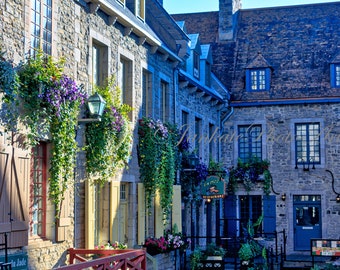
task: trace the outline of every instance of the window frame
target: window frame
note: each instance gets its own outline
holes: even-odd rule
[[[136,14],[137,18],[138,18],[143,21],[145,20],[145,0],[136,0],[135,5],[136,5],[135,9],[136,7]]]
[[[250,69],[246,69],[246,87],[247,91],[252,92],[257,92],[268,91],[270,88],[270,83],[271,79],[270,68],[254,68]],[[255,73],[256,82],[255,87],[253,87],[253,83],[254,79],[253,73]],[[263,79],[259,77],[263,75]],[[263,72],[263,74],[259,73]]]
[[[261,124],[254,124],[248,125],[244,124],[241,124],[237,125],[237,130],[238,134],[237,139],[238,159],[239,158],[244,162],[248,162],[251,158],[255,157],[252,153],[260,153],[260,156],[255,155],[258,158],[262,160],[264,159],[263,144],[264,139],[263,136],[263,125]],[[260,144],[254,148],[261,150],[253,152],[252,149],[255,147],[251,146],[253,145],[253,140],[249,140],[249,138],[251,139],[253,138],[250,134],[254,128],[260,128],[260,129],[259,133],[260,137],[259,143],[256,142],[256,144]],[[242,136],[242,134],[245,134],[249,136],[246,137],[248,140],[248,144],[247,142],[243,143],[246,145],[244,147],[240,147],[242,142],[240,140]],[[239,130],[245,128],[246,132],[241,134]],[[245,151],[241,152],[241,149],[245,149],[248,151]],[[247,155],[249,157],[246,157],[246,153]],[[259,137],[258,135],[255,137]],[[247,143],[247,148],[246,146]]]
[[[154,102],[153,93],[153,73],[149,70],[148,70],[144,68],[142,70],[142,101],[141,116],[147,117],[149,116],[154,117],[153,108],[153,100]]]
[[[31,174],[30,207],[30,237],[39,237],[45,239],[46,237],[46,230],[47,222],[46,218],[47,210],[47,183],[48,179],[47,152],[47,142],[40,142],[39,144],[32,148],[31,163]],[[34,220],[35,216],[34,211],[35,211],[34,207],[35,201],[38,196],[41,201],[41,207],[37,216],[37,221]],[[34,233],[34,225],[41,226],[40,232]],[[36,180],[37,172],[41,178],[41,182],[37,182]],[[37,171],[36,162],[39,162],[39,167]],[[37,196],[36,192],[39,189],[41,190]],[[38,188],[37,189],[37,184],[41,185],[41,188]]]
[[[195,130],[194,135],[195,133],[194,140],[194,150],[200,158],[202,151],[201,146],[202,148],[202,131],[203,125],[202,118],[197,116],[195,116],[195,127],[194,125]]]
[[[53,47],[52,49],[53,37],[53,0],[49,0],[47,4],[50,5],[46,5],[45,1],[40,1],[34,0],[34,7],[31,0],[29,7],[30,12],[29,25],[29,34],[30,38],[29,45],[29,55],[34,56],[41,50],[48,55],[52,55]],[[40,5],[37,3],[40,2]]]
[[[200,54],[198,52],[194,51],[193,52],[193,76],[198,79],[200,78]]]
[[[169,119],[169,83],[166,81],[162,79],[160,81],[160,96],[159,94],[160,100],[160,112],[159,110],[160,119],[164,122],[168,121]]]
[[[294,125],[294,130],[295,160],[295,164],[298,165],[310,164],[317,165],[315,164],[321,165],[321,123],[317,122],[295,122]],[[302,139],[298,140],[298,136],[302,136],[304,135],[298,134],[298,126],[302,127],[303,126],[305,127],[306,133]],[[313,125],[317,125],[318,129],[317,134],[313,134],[312,130],[308,129]],[[312,144],[311,141],[317,141],[318,145]],[[316,140],[311,140],[313,136],[319,138]],[[315,152],[318,156],[318,160],[315,159]],[[297,141],[302,141],[301,145],[300,147]],[[311,156],[313,151],[314,155],[312,158]],[[299,148],[306,148],[304,149],[299,150]],[[301,155],[298,153],[302,153]],[[302,142],[305,141],[305,143]]]

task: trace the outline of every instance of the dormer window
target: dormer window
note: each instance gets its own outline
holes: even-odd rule
[[[125,0],[117,0],[117,2],[118,2],[124,6],[125,6]]]
[[[331,64],[331,70],[330,68],[331,74],[330,73],[331,80],[331,87],[334,88],[340,88],[340,63],[333,63],[335,64]]]
[[[248,91],[265,91],[269,90],[270,86],[270,69],[268,68],[261,68],[257,69],[248,69],[246,72],[246,86]]]
[[[194,77],[199,79],[199,71],[200,59],[200,55],[196,52],[194,52],[193,59],[194,63],[193,68],[193,73]]]
[[[144,22],[145,16],[145,0],[136,0],[136,16],[143,20]]]
[[[270,88],[271,70],[271,66],[266,60],[261,53],[257,53],[259,54],[246,66],[246,90],[249,91],[268,91]]]

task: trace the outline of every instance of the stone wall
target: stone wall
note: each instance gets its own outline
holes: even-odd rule
[[[334,173],[335,180],[339,178],[340,165],[340,128],[338,122],[340,105],[336,104],[315,105],[269,106],[241,108],[236,108],[230,120],[225,123],[223,136],[223,150],[222,154],[225,162],[229,166],[236,165],[238,153],[235,140],[237,133],[237,125],[262,124],[263,150],[264,158],[270,161],[270,169],[273,179],[273,189],[281,194],[276,197],[276,216],[277,232],[285,229],[288,234],[288,252],[292,252],[294,242],[293,227],[294,223],[293,214],[293,195],[321,195],[322,221],[322,238],[338,238],[338,225],[340,221],[340,206],[335,202],[336,195],[332,190],[330,174],[324,170],[329,169]],[[311,165],[309,171],[303,171],[301,164],[295,170],[294,143],[294,124],[296,122],[320,122],[321,128],[320,140],[321,144],[321,165],[316,165],[314,170]],[[247,194],[241,184],[237,194]],[[251,195],[260,193],[260,187],[248,193]],[[281,201],[281,195],[286,192],[287,197],[285,201]],[[340,191],[340,185],[336,181],[335,190]]]

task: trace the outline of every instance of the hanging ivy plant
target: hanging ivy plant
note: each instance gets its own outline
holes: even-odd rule
[[[25,127],[26,143],[26,147],[33,147],[38,144],[40,139],[48,134],[52,143],[52,148],[50,169],[49,188],[49,194],[56,207],[57,217],[59,216],[61,202],[64,198],[64,194],[73,176],[77,146],[75,139],[76,127],[80,106],[87,98],[87,94],[70,78],[62,74],[63,61],[53,61],[51,57],[39,53],[34,57],[30,57],[24,62],[20,63],[17,69],[17,87],[13,86],[5,91],[5,99],[11,111],[17,112],[18,119],[14,119],[23,123]]]
[[[256,182],[264,180],[263,186],[263,190],[266,195],[270,194],[271,180],[271,175],[269,169],[270,162],[267,160],[261,160],[257,158],[251,158],[248,162],[244,163],[239,158],[236,168],[231,168],[229,175],[229,189],[231,192],[235,192],[237,187],[238,182],[242,182],[244,185],[247,192],[252,190]]]
[[[152,203],[152,199],[155,195],[157,190],[160,194],[160,204],[163,211],[163,219],[166,223],[172,204],[173,186],[175,181],[176,171],[178,167],[179,153],[178,148],[179,134],[177,128],[168,124],[164,124],[159,120],[145,117],[140,119],[138,133],[139,135],[138,150],[140,170],[140,178],[144,185],[146,197],[147,207],[150,210]]]
[[[62,77],[62,71],[63,61],[53,61],[51,56],[45,56],[41,53],[37,53],[36,57],[30,57],[24,62],[20,63],[18,68],[19,86],[17,97],[19,104],[22,105],[20,111],[20,119],[28,128],[26,133],[28,146],[35,146],[40,138],[44,135],[48,134],[50,128],[51,116],[47,110],[49,106],[54,106],[42,99],[45,91],[50,88]]]
[[[69,184],[73,178],[77,148],[77,144],[75,139],[76,135],[76,128],[78,120],[78,116],[80,111],[80,105],[84,103],[87,98],[87,94],[70,78],[64,75],[60,79],[56,79],[50,87],[45,88],[45,91],[37,96],[41,99],[42,106],[46,108],[46,111],[49,116],[49,121],[52,146],[52,152],[50,172],[50,187],[49,189],[51,197],[56,205],[59,206],[64,198],[64,194]]]
[[[86,169],[90,179],[94,180],[96,183],[103,184],[110,180],[108,179],[115,175],[117,171],[127,166],[129,160],[131,156],[132,138],[131,122],[130,122],[128,114],[132,109],[129,105],[121,103],[121,90],[117,87],[114,86],[114,79],[112,76],[108,81],[105,87],[96,87],[95,91],[99,93],[106,101],[106,107],[100,122],[88,123],[86,130]]]

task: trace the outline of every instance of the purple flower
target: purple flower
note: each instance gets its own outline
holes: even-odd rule
[[[81,88],[76,85],[75,81],[65,75],[64,75],[58,80],[53,82],[53,86],[49,87],[41,94],[39,96],[43,101],[53,107],[53,110],[58,117],[60,114],[60,110],[62,105],[67,103],[71,104],[75,102],[80,102],[78,103],[83,104],[88,97],[86,92]]]

